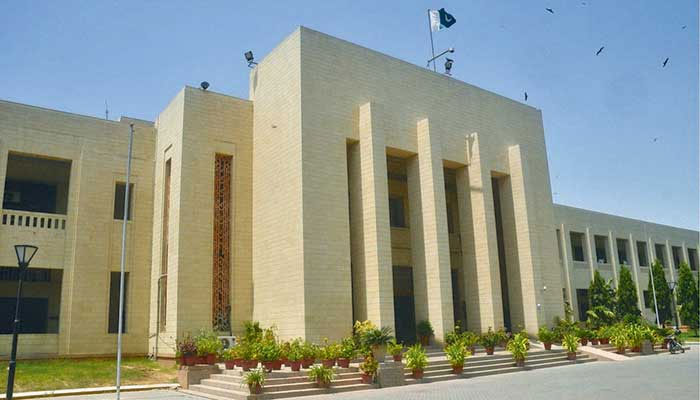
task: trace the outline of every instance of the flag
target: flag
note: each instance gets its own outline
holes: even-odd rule
[[[453,25],[457,20],[443,8],[439,10],[430,10],[430,24],[432,32],[438,31],[444,28],[448,28]]]

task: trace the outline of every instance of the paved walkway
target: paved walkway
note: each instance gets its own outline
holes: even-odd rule
[[[589,400],[593,399],[628,400],[654,399],[693,400],[700,398],[700,347],[692,346],[691,351],[676,355],[667,354],[635,358],[624,362],[597,362],[572,366],[559,367],[500,375],[383,389],[341,394],[296,398],[307,400],[397,400],[421,400],[426,399],[447,400],[574,399]],[[150,391],[152,392],[124,393],[121,397],[126,400],[202,400],[200,398],[172,391]],[[114,394],[89,396],[53,398],[53,400],[111,400],[115,398]]]

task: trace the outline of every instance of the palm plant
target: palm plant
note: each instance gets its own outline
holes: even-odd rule
[[[247,385],[251,394],[260,394],[264,385],[265,380],[266,376],[264,369],[262,368],[257,368],[246,373],[243,378],[242,383]]]
[[[420,344],[416,344],[407,350],[405,354],[406,360],[406,364],[407,368],[412,369],[413,377],[417,379],[422,378],[423,374],[423,369],[427,366],[428,362],[426,354],[424,350]]]
[[[325,388],[329,387],[331,382],[335,375],[333,369],[322,365],[313,365],[308,373],[309,380],[316,382],[317,386],[321,388]]]
[[[576,352],[578,348],[579,343],[579,339],[575,334],[570,333],[563,336],[562,341],[562,345],[567,351],[567,358],[571,360],[576,360]]]
[[[529,340],[527,336],[521,333],[517,333],[507,344],[506,349],[511,352],[515,361],[517,366],[524,366],[524,361],[527,356],[528,346]]]
[[[551,346],[554,340],[556,340],[556,334],[552,330],[545,326],[542,326],[538,331],[538,340],[543,343],[546,350],[551,350]]]
[[[458,374],[462,372],[466,358],[471,354],[464,344],[461,340],[457,340],[445,347],[444,351],[451,365],[453,372],[454,373]]]

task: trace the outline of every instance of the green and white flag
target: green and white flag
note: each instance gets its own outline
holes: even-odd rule
[[[441,10],[430,10],[430,19],[431,31],[435,32],[445,28],[448,28],[454,24],[456,20],[452,15],[446,12],[444,8],[439,9]]]

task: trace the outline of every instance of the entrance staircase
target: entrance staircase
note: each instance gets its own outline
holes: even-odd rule
[[[335,368],[336,375],[331,384],[330,388],[324,389],[316,387],[314,382],[309,381],[307,374],[308,370],[303,369],[298,372],[291,371],[288,367],[267,374],[262,395],[252,395],[242,380],[245,373],[237,367],[233,370],[227,370],[223,369],[221,373],[215,374],[195,385],[191,385],[189,390],[181,390],[182,392],[216,400],[233,399],[237,400],[252,399],[278,399],[292,397],[356,391],[375,388],[377,386],[370,384],[362,384],[361,375],[357,367]]]
[[[592,345],[589,343],[588,345],[595,348],[613,353],[618,354],[616,349],[613,345],[609,344],[600,345]],[[658,354],[669,353],[668,349],[662,349],[660,345],[655,345],[653,353],[646,355],[654,355]],[[623,356],[630,357],[635,357],[645,355],[640,352],[633,352],[628,348]]]
[[[411,369],[405,369],[405,380],[406,384],[433,382],[455,379],[501,374],[545,368],[592,362],[596,360],[585,354],[577,353],[577,359],[573,361],[568,360],[565,350],[547,350],[531,347],[526,360],[524,367],[516,367],[511,354],[502,348],[497,348],[493,355],[486,355],[485,349],[477,347],[475,354],[466,359],[463,372],[459,374],[453,374],[452,369],[442,349],[436,348],[427,348],[428,365],[424,371],[423,379],[413,379]]]

